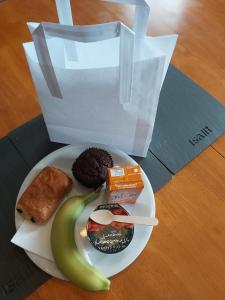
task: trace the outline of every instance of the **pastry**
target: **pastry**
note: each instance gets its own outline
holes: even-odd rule
[[[38,224],[46,222],[50,217],[63,199],[66,193],[71,189],[72,185],[72,180],[65,173],[60,170],[56,168],[51,166],[47,166],[39,173],[28,187],[24,192],[21,197],[17,203],[16,208],[19,213],[26,219]]]
[[[106,151],[102,149],[96,148],[90,148],[79,154],[81,155],[77,158],[72,167],[72,172],[74,176],[79,182],[87,187],[93,188],[97,188],[105,182],[108,168],[113,167],[113,161],[111,155]]]

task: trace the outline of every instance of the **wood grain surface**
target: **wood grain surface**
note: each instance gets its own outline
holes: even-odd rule
[[[155,229],[147,246],[138,259],[128,268],[112,278],[112,286],[110,292],[98,293],[92,293],[84,291],[66,282],[55,279],[51,279],[30,295],[27,299],[32,300],[84,299],[131,300],[159,299],[198,300],[216,299],[221,300],[225,299],[225,217],[225,136],[222,137],[174,176],[172,180],[156,194],[156,207],[160,225]],[[179,34],[178,43],[172,61],[174,65],[225,105],[225,37],[225,0],[175,0],[171,1],[159,0],[151,2],[151,13],[148,34],[157,35],[175,33]],[[53,0],[8,0],[0,3],[0,117],[0,136],[3,136],[13,129],[40,113],[40,109],[22,48],[22,43],[31,39],[26,25],[26,21],[57,21],[56,11]],[[111,4],[95,0],[73,0],[72,5],[75,22],[79,24],[92,24],[120,19],[130,27],[132,23],[133,8],[127,5]]]

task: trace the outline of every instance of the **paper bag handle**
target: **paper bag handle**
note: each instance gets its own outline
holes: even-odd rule
[[[63,99],[62,95],[50,56],[46,39],[46,35],[65,39],[82,42],[94,42],[109,39],[120,36],[120,54],[119,58],[120,68],[120,103],[130,102],[133,73],[134,47],[134,36],[131,30],[123,24],[119,22],[115,22],[95,25],[79,26],[70,26],[44,22],[39,24],[39,25],[32,33],[35,48],[39,64],[48,87],[52,96]]]
[[[135,5],[136,6],[135,11],[135,13],[133,29],[136,34],[136,37],[143,37],[146,33],[147,32],[148,20],[150,8],[148,1],[149,0],[102,0],[102,1],[114,3],[127,4]],[[55,0],[59,22],[62,24],[69,25],[73,25],[73,21],[70,3],[70,0]]]

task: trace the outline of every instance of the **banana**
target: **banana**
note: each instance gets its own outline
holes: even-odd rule
[[[94,291],[109,290],[110,285],[110,281],[103,275],[86,261],[84,257],[78,251],[74,238],[74,234],[75,222],[87,204],[98,196],[98,192],[93,192],[80,196],[73,196],[64,202],[57,212],[52,225],[51,232],[51,242],[52,252],[57,266],[62,273],[73,283],[87,290]]]

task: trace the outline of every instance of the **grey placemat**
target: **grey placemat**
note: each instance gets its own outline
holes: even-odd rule
[[[220,103],[173,66],[170,65],[161,93],[152,140],[150,147],[151,152],[174,174],[187,163],[194,158],[220,136],[225,132],[225,106]]]
[[[0,139],[0,166],[1,170],[0,175],[0,226],[1,230],[0,237],[0,299],[12,299],[23,300],[35,289],[47,280],[49,276],[41,270],[35,266],[22,249],[13,245],[10,241],[15,233],[15,203],[19,189],[25,177],[30,169],[23,159],[18,153],[15,148],[7,137]]]
[[[42,115],[40,115],[12,131],[8,135],[9,138],[30,168],[31,168],[37,163],[44,157],[48,154],[57,149],[65,145],[58,143],[54,143],[50,142],[47,130]]]

